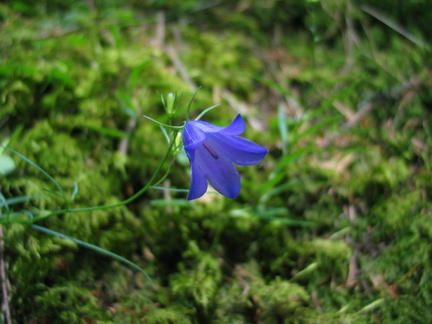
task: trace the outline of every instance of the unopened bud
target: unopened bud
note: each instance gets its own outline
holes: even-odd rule
[[[166,98],[165,106],[166,112],[167,112],[169,116],[173,116],[176,110],[175,104],[176,98],[175,94],[169,92]]]

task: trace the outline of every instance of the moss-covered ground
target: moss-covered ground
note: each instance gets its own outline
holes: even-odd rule
[[[0,215],[2,242],[0,253],[3,323],[363,323],[426,323],[432,321],[432,116],[431,13],[429,1],[368,1],[364,0],[268,1],[134,1],[53,1],[7,0],[0,3],[0,142],[15,151],[0,148]],[[238,168],[242,175],[242,191],[234,201],[210,192],[199,200],[188,202],[182,189],[188,189],[190,172],[185,155],[170,156],[157,177],[165,179],[157,186],[127,205],[90,211],[55,213],[60,210],[114,204],[129,198],[148,184],[169,146],[159,126],[142,116],[146,115],[165,123],[169,122],[160,97],[177,92],[179,108],[171,122],[180,126],[185,118],[185,108],[199,86],[190,111],[195,118],[207,107],[219,105],[204,116],[205,121],[226,126],[238,112],[247,119],[246,137],[270,149],[267,157],[258,166]],[[84,246],[81,240],[135,262],[151,279],[131,266]],[[47,229],[77,239],[73,241],[40,230]]]

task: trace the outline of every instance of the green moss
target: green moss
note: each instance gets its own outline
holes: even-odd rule
[[[253,290],[253,294],[257,301],[258,307],[260,310],[260,314],[259,318],[267,323],[277,323],[281,320],[285,322],[296,323],[300,323],[305,316],[303,307],[306,308],[309,301],[309,296],[304,288],[296,284],[287,282],[278,278],[269,284]]]
[[[185,261],[179,264],[179,273],[172,275],[170,279],[170,285],[174,296],[183,300],[189,300],[188,304],[192,307],[197,308],[201,316],[206,316],[214,310],[215,300],[216,294],[222,278],[220,266],[216,259],[212,255],[200,251],[198,246],[194,242],[190,242],[188,248],[184,253]]]
[[[25,224],[3,224],[10,305],[16,322],[67,323],[329,323],[423,322],[432,306],[431,281],[431,246],[432,233],[430,194],[431,161],[430,75],[429,50],[418,42],[412,42],[368,14],[354,3],[319,1],[245,1],[224,2],[210,8],[194,1],[161,3],[97,1],[89,8],[86,1],[54,3],[31,6],[29,1],[10,1],[0,7],[2,60],[0,70],[0,142],[7,143],[46,171],[53,179],[9,151],[17,166],[14,172],[0,176],[0,214],[11,223],[63,209],[119,203],[145,186],[169,147],[159,126],[140,116],[144,114],[169,124],[159,97],[169,92],[184,93],[172,123],[181,126],[192,90],[186,75],[201,88],[192,104],[192,119],[207,106],[221,104],[203,119],[224,126],[240,111],[247,119],[246,136],[271,150],[260,166],[239,168],[243,186],[239,197],[232,201],[211,193],[201,201],[186,202],[184,192],[152,189],[127,206],[84,212],[62,212],[37,224],[115,252],[143,267],[153,281],[129,268],[70,241],[44,234]],[[170,158],[157,179],[170,169],[167,179],[158,185],[174,188],[189,188],[189,161]],[[402,24],[417,40],[427,34],[419,21],[430,21],[414,2],[404,2],[403,23],[416,16],[414,24]],[[387,5],[383,14],[398,17],[396,5]],[[239,101],[232,106],[227,104],[227,90]],[[175,59],[167,51],[168,46],[176,49]],[[346,29],[352,21],[355,30]]]
[[[316,261],[318,264],[320,275],[323,276],[322,280],[327,276],[333,276],[337,278],[342,282],[345,280],[347,274],[349,262],[350,257],[352,253],[352,249],[344,242],[340,241],[325,239],[314,239],[310,244],[310,248],[313,253],[316,253],[317,257]]]
[[[77,178],[79,173],[83,172],[84,166],[84,158],[83,153],[79,147],[79,143],[74,139],[66,134],[56,132],[48,122],[44,121],[27,132],[21,143],[22,148],[21,152],[29,159],[36,162],[41,168],[59,176],[60,177]],[[21,169],[27,170],[36,175],[38,171],[22,161],[19,165]]]
[[[386,236],[391,239],[391,237],[396,232],[403,232],[408,229],[412,223],[412,218],[416,216],[421,207],[421,193],[418,191],[414,191],[401,194],[395,194],[388,199],[376,205],[371,214],[376,217],[377,223],[381,234]]]
[[[98,321],[106,318],[105,312],[99,309],[98,300],[94,294],[90,289],[81,288],[77,287],[75,282],[70,283],[63,283],[61,287],[48,288],[44,293],[35,298],[35,306],[39,308],[38,311],[41,314],[49,314],[48,316],[44,315],[42,319],[48,319],[53,323],[63,323],[67,322],[80,323],[85,323],[89,321]],[[70,308],[71,304],[76,306],[72,309]],[[37,316],[32,319],[36,319],[39,317]]]

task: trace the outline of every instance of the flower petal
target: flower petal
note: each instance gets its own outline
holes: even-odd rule
[[[190,149],[194,149],[205,141],[207,137],[206,133],[201,129],[198,127],[196,127],[195,121],[191,121],[187,123],[186,124],[183,130],[182,135],[184,146],[189,146]]]
[[[242,134],[245,130],[245,123],[243,117],[239,114],[238,114],[229,125],[222,130],[223,133],[229,135],[238,135]]]
[[[207,186],[207,181],[204,174],[203,173],[196,162],[191,164],[191,183],[189,193],[187,199],[190,200],[196,199],[204,195],[207,190],[208,184]]]
[[[219,193],[229,198],[235,198],[238,194],[240,190],[240,176],[233,163],[241,165],[252,165],[261,161],[268,152],[266,148],[239,136],[245,129],[245,122],[239,113],[227,127],[216,126],[206,122],[200,121],[190,121],[186,123],[182,133],[184,147],[191,164],[191,187],[188,196],[188,200],[199,198],[207,191],[207,182],[211,184]]]
[[[207,122],[201,121],[190,121],[186,124],[190,124],[194,127],[206,133],[217,132],[223,131],[224,127],[216,126],[211,124]]]
[[[226,135],[223,132],[219,133],[208,134],[208,138],[207,141],[216,152],[220,155],[234,163],[246,166],[255,164],[260,162],[265,156],[268,152],[267,149],[253,142],[238,136],[234,136]]]
[[[223,195],[231,199],[236,197],[240,190],[240,176],[233,164],[222,156],[216,155],[210,150],[205,148],[205,146],[201,146],[196,150],[195,161],[208,181],[214,188],[216,190]]]
[[[228,135],[238,135],[242,134],[245,130],[245,123],[241,115],[239,113],[228,126],[224,127],[216,126],[206,122],[202,121],[190,121],[186,124],[198,129],[206,133],[215,133],[222,132]]]

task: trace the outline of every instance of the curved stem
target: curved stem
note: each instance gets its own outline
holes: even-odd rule
[[[180,126],[174,126],[162,123],[148,116],[144,115],[142,116],[164,127],[171,129],[176,130],[178,131],[183,129],[184,127],[184,125]]]
[[[157,176],[160,172],[163,166],[171,155],[174,146],[179,132],[176,132],[173,138],[163,159],[159,164],[152,176],[144,187],[132,196],[118,203],[90,207],[74,208],[68,208],[61,210],[55,211],[46,215],[32,218],[24,222],[28,223],[32,223],[54,216],[62,214],[84,212],[88,211],[101,210],[113,208],[129,204],[130,203],[139,197],[144,193],[151,187]]]

